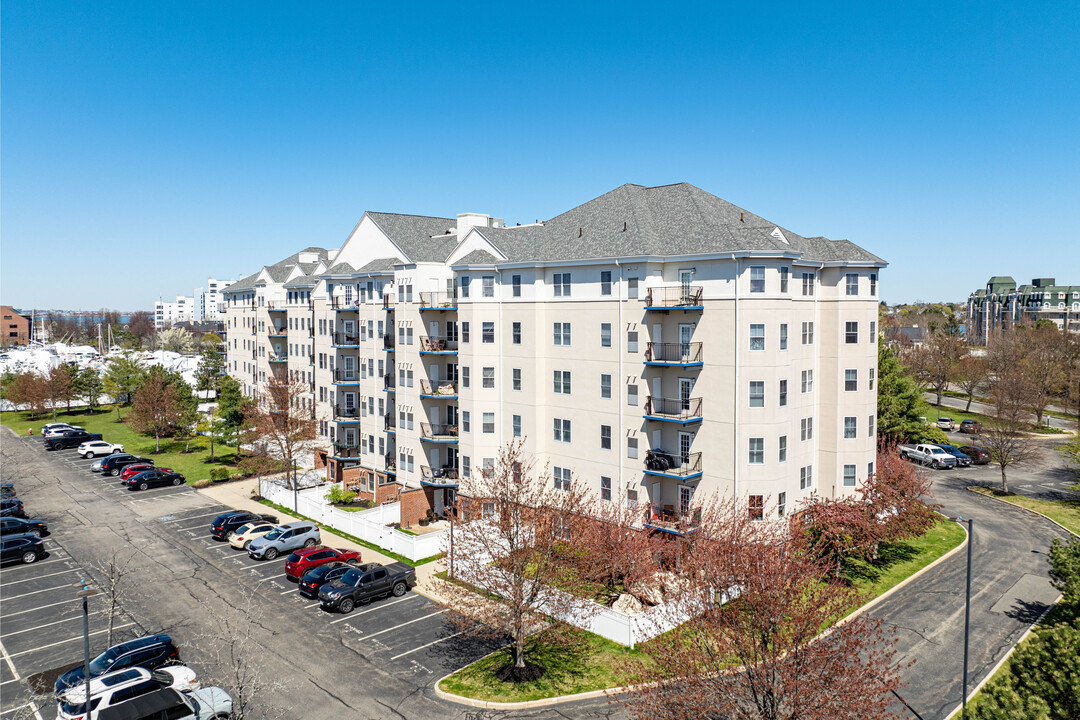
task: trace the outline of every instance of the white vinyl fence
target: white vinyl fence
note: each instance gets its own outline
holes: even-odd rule
[[[442,552],[442,540],[447,531],[438,531],[415,536],[387,526],[392,523],[400,522],[400,503],[396,502],[381,505],[365,511],[351,512],[335,508],[326,501],[325,496],[331,486],[327,485],[299,490],[296,497],[296,512],[325,525],[416,561]],[[294,497],[292,489],[264,479],[260,483],[260,494],[267,499],[288,509],[294,508]]]

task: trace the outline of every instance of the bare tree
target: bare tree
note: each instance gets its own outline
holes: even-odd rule
[[[983,423],[982,442],[990,452],[992,461],[1000,465],[1002,492],[1008,493],[1007,466],[1014,464],[1021,464],[1032,458],[1036,451],[1034,444],[1024,431],[1027,427],[1025,416],[1031,393],[1031,382],[1021,368],[1014,368],[997,378],[992,387],[991,393],[995,413]]]
[[[107,559],[93,563],[93,569],[101,579],[96,583],[104,598],[108,623],[107,630],[107,645],[111,647],[113,643],[113,633],[116,619],[135,572],[136,568],[131,565],[131,561],[137,552],[133,550],[125,555],[112,555]]]
[[[1042,326],[1018,331],[1023,351],[1022,366],[1030,384],[1027,406],[1036,417],[1036,423],[1041,424],[1047,405],[1064,391],[1067,377],[1066,366],[1067,357],[1061,332],[1055,327]]]
[[[960,360],[954,371],[953,380],[968,396],[965,411],[970,411],[973,397],[986,383],[989,377],[989,363],[984,356],[968,355]]]
[[[959,322],[955,315],[950,314],[941,322],[930,322],[926,348],[929,364],[930,384],[936,392],[936,404],[940,407],[944,390],[952,378],[955,367],[968,351],[968,346],[963,337]]]
[[[247,435],[248,440],[253,441],[257,454],[268,455],[292,468],[295,460],[306,452],[311,451],[311,443],[315,439],[317,427],[308,404],[309,400],[308,385],[302,381],[275,374],[265,388],[260,392],[251,428]],[[293,489],[297,489],[293,478]]]

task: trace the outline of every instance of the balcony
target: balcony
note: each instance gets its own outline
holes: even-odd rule
[[[664,366],[688,368],[703,367],[703,346],[702,342],[680,343],[660,343],[646,342],[645,365],[650,366]]]
[[[283,312],[287,310],[286,304],[281,302],[271,301],[267,301],[265,306],[268,311],[279,312]]]
[[[433,310],[444,311],[457,311],[457,295],[453,292],[420,292],[420,312]]]
[[[391,293],[387,292],[388,293],[384,294],[382,300],[383,300],[382,305],[384,310],[389,312],[393,312],[395,308],[395,299]]]
[[[273,327],[269,327],[267,330],[267,335],[272,338],[277,337],[287,337],[287,330],[283,327],[277,328]]]
[[[704,309],[703,302],[703,287],[696,285],[680,285],[665,287],[654,287],[649,289],[646,295],[646,310],[666,312],[671,310],[700,311]]]
[[[457,338],[450,339],[445,336],[420,336],[420,355],[443,355],[452,356],[457,355]]]
[[[357,334],[353,333],[335,332],[332,336],[332,346],[336,348],[349,347],[359,347],[359,338]]]
[[[344,443],[335,442],[333,446],[332,457],[339,459],[360,458],[360,447],[356,444],[349,445]]]
[[[384,454],[381,470],[388,474],[396,474],[396,461],[394,452],[391,451]]]
[[[340,311],[357,311],[359,306],[359,302],[357,298],[333,297],[330,300],[330,307],[335,310]]]
[[[267,360],[271,363],[287,363],[287,357],[279,355],[269,355]]]
[[[651,504],[645,507],[643,524],[646,528],[677,535],[684,535],[692,531],[701,524],[700,510],[695,509],[688,513],[684,513],[670,504],[662,506]]]
[[[459,484],[459,475],[457,467],[453,466],[446,466],[439,468],[432,468],[421,465],[421,485],[432,487],[449,487],[456,488]]]
[[[456,386],[452,383],[448,381],[440,381],[434,385],[425,380],[420,380],[420,395],[422,398],[443,400],[456,400],[458,397]]]
[[[458,426],[441,424],[439,425],[434,425],[426,423],[421,423],[421,440],[434,443],[455,444],[458,442]]]
[[[382,346],[384,351],[390,352],[394,352],[395,348],[395,341],[393,333],[384,333],[382,337]]]
[[[396,434],[396,424],[394,412],[386,412],[384,415],[384,431],[388,433],[392,433]]]
[[[645,474],[652,476],[686,481],[695,480],[702,477],[701,452],[691,453],[684,457],[677,453],[668,453],[658,449],[646,451]]]
[[[333,380],[334,384],[359,384],[360,380],[360,376],[358,372],[354,370],[344,369],[334,369]]]
[[[334,420],[341,422],[358,422],[360,416],[359,407],[347,407],[335,406],[333,409]]]
[[[396,392],[395,378],[393,373],[389,372],[384,374],[383,379],[384,380],[383,387],[384,392]]]
[[[684,424],[696,423],[702,421],[702,398],[663,398],[647,397],[645,407],[645,419],[657,421]]]

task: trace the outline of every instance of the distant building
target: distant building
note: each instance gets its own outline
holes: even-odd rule
[[[1057,285],[1054,278],[1035,278],[1028,284],[1018,286],[1011,276],[993,276],[987,283],[986,287],[973,292],[968,299],[967,312],[967,335],[974,342],[985,344],[990,333],[1009,328],[1017,324],[1033,323],[1043,319],[1051,321],[1061,330],[1080,333],[1080,285],[1067,286]]]
[[[175,302],[167,302],[159,301],[155,302],[155,313],[154,318],[155,328],[160,329],[170,327],[175,324],[185,322],[189,323],[194,321],[195,302],[193,297],[177,296]]]
[[[30,320],[16,312],[12,306],[0,306],[0,316],[2,316],[2,338],[0,342],[3,346],[22,345],[29,341],[31,332]]]
[[[209,278],[205,289],[197,289],[195,294],[196,304],[194,320],[211,322],[224,321],[224,301],[221,292],[236,280],[220,280]]]

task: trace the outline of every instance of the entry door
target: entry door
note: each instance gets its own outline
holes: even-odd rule
[[[431,422],[433,426],[440,424],[439,417],[439,408],[436,406],[431,408],[429,415]]]
[[[447,449],[447,461],[446,463],[447,467],[452,467],[456,469],[458,466],[458,450],[452,447]]]
[[[439,336],[439,321],[429,321],[429,340],[436,340]]]
[[[690,400],[695,379],[682,377],[679,380],[679,397],[682,411],[686,411],[690,409]]]
[[[683,432],[679,432],[679,452],[681,464],[685,466],[689,462],[690,450],[694,435],[693,433]]]
[[[651,393],[653,400],[653,405],[652,409],[654,413],[659,410],[660,400],[663,397],[662,392],[662,378],[658,377],[651,378]]]
[[[345,405],[345,409],[348,411],[354,410],[356,407],[356,394],[352,392],[345,392],[344,395]]]
[[[652,449],[657,450],[662,449],[662,434],[660,430],[652,430],[651,435]]]
[[[458,365],[454,363],[448,363],[446,367],[447,367],[447,381],[451,383],[456,385],[458,381]]]
[[[693,275],[693,271],[688,269],[686,270],[680,270],[679,275],[681,287],[681,302],[684,304],[690,304],[691,300],[691,283]]]
[[[680,356],[684,362],[690,362],[690,344],[692,340],[695,325],[691,323],[685,323],[679,325]]]
[[[342,366],[346,379],[354,379],[355,375],[355,357],[347,355],[341,358]]]
[[[434,448],[429,451],[429,466],[432,470],[435,475],[441,466],[440,464],[439,449]]]
[[[651,341],[654,343],[662,343],[662,324],[652,324]]]
[[[453,405],[447,406],[447,424],[453,426],[458,426],[458,407]]]
[[[691,486],[679,485],[679,508],[680,516],[686,516],[689,514],[691,502],[694,490]]]
[[[439,364],[431,364],[428,369],[432,387],[433,391],[437,389],[439,385]]]
[[[346,337],[355,337],[355,322],[351,320],[343,320],[342,323],[342,331]]]

